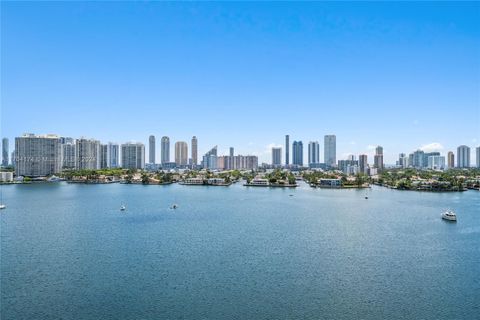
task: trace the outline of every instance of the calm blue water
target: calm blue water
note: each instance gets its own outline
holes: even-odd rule
[[[3,196],[8,208],[0,213],[1,227],[1,319],[8,319],[362,319],[472,319],[480,317],[480,192],[448,193],[422,193],[373,188],[365,201],[365,191],[312,189],[306,186],[294,190],[247,188],[239,184],[227,187],[112,185],[70,185],[64,183],[3,186]],[[457,224],[440,220],[441,210],[448,207],[455,209],[460,217]],[[122,201],[128,205],[125,213],[118,211]],[[179,210],[169,210],[171,203],[179,203]]]

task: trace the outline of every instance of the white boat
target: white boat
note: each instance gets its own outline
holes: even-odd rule
[[[120,210],[121,211],[125,211],[126,210],[126,206],[125,205],[121,205]]]
[[[452,210],[447,210],[442,213],[442,219],[450,221],[457,221],[456,213]]]
[[[6,205],[4,204],[0,204],[0,209],[5,209],[6,207]]]

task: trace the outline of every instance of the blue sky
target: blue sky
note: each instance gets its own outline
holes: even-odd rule
[[[203,152],[218,144],[221,153],[233,145],[241,154],[256,153],[262,161],[270,161],[269,145],[283,144],[285,134],[290,134],[292,140],[303,140],[305,147],[309,140],[320,140],[323,161],[323,135],[337,134],[337,158],[342,159],[348,154],[373,153],[372,146],[383,145],[387,163],[394,163],[399,152],[410,152],[422,146],[446,152],[463,143],[475,148],[480,142],[480,3],[380,3],[376,2],[360,3],[262,3],[58,2],[41,3],[1,2],[1,134],[12,139],[24,132],[51,133],[75,137],[85,136],[107,141],[122,142],[132,140],[147,142],[149,134],[170,136],[171,141],[184,140],[189,142],[193,134],[199,138],[199,151]]]

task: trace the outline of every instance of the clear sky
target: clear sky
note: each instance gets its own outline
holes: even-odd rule
[[[344,159],[348,153],[373,155],[372,146],[383,145],[386,163],[394,163],[400,151],[408,153],[422,146],[445,153],[461,144],[468,144],[472,149],[480,144],[480,4],[475,2],[405,3],[331,3],[260,3],[60,2],[1,2],[1,134],[10,138],[12,151],[13,138],[25,132],[58,134],[77,138],[83,136],[118,142],[134,140],[148,144],[149,134],[157,135],[157,160],[161,135],[170,136],[172,142],[190,139],[194,134],[198,137],[200,154],[217,144],[221,154],[233,145],[238,153],[259,155],[260,161],[271,161],[269,146],[284,143],[284,135],[304,142],[305,160],[308,141],[319,140],[323,162],[323,135],[337,134],[337,159]]]

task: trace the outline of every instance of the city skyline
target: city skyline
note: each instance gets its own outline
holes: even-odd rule
[[[58,139],[64,168],[92,169],[96,167],[118,167],[123,153],[119,153],[118,149],[128,145],[142,148],[141,154],[137,154],[138,161],[136,167],[142,168],[146,165],[166,165],[174,163],[178,166],[195,166],[205,164],[204,168],[216,168],[216,158],[213,166],[208,157],[212,154],[220,156],[228,156],[233,157],[235,147],[230,147],[223,152],[218,152],[217,144],[205,154],[199,165],[196,160],[198,152],[198,138],[193,135],[190,146],[186,141],[175,141],[173,148],[174,160],[170,159],[170,140],[169,136],[163,136],[160,142],[160,150],[156,149],[155,135],[148,136],[148,143],[129,141],[120,144],[112,141],[105,142],[91,138],[82,137],[78,138],[61,136],[57,134],[43,134],[27,133],[15,138],[15,146],[17,139],[26,137],[41,138],[47,137]],[[238,154],[257,157],[259,163],[270,164],[274,166],[323,168],[328,167],[339,167],[352,161],[359,167],[360,172],[364,172],[364,168],[370,164],[372,168],[382,169],[387,166],[441,169],[456,167],[464,168],[471,167],[480,167],[479,151],[480,146],[473,146],[461,145],[456,148],[456,159],[453,151],[444,152],[418,149],[412,150],[407,154],[403,152],[398,154],[397,160],[392,164],[384,162],[383,146],[378,145],[374,147],[373,162],[368,162],[368,154],[349,154],[345,156],[337,157],[336,150],[336,135],[325,135],[323,144],[324,154],[323,160],[320,156],[321,147],[318,141],[309,141],[307,150],[303,150],[303,144],[301,140],[291,142],[293,153],[291,165],[287,158],[282,158],[283,146],[272,146],[270,150],[270,161],[260,161],[258,155],[252,153]],[[9,150],[9,142],[8,138],[2,138],[2,154],[12,154],[11,164],[13,164],[13,150]],[[150,161],[151,157],[156,158],[155,152],[158,152],[160,161]],[[286,135],[285,149],[290,149],[290,142],[287,143],[289,135]],[[303,163],[303,157],[306,152],[307,162]],[[149,160],[145,156],[147,151],[149,155]],[[189,147],[191,156],[187,155]],[[436,158],[429,159],[431,155]]]
[[[219,145],[220,154],[234,145],[238,154],[255,153],[261,162],[269,162],[271,145],[282,146],[285,158],[284,135],[290,133],[290,140],[317,141],[327,134],[337,135],[337,159],[343,159],[349,154],[367,154],[373,159],[375,145],[383,145],[386,165],[394,163],[399,153],[420,148],[444,152],[453,151],[461,144],[477,147],[479,141],[480,106],[478,98],[480,37],[474,3],[396,3],[387,5],[382,3],[289,3],[268,5],[259,3],[31,3],[2,2],[2,38],[1,135],[12,140],[24,132],[53,133],[75,137],[86,135],[102,141],[143,141],[152,134],[157,137],[168,136],[174,141],[189,141],[194,134],[200,138],[198,155],[205,153],[210,145]],[[461,123],[462,130],[452,129],[451,118]]]

